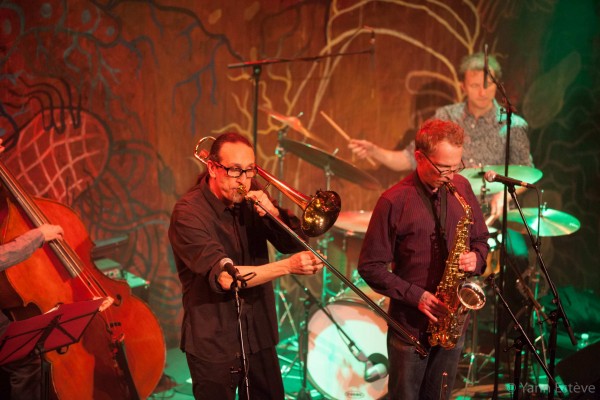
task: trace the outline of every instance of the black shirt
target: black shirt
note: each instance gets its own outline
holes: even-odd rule
[[[180,280],[183,287],[183,301],[184,313],[181,343],[182,350],[204,360],[217,362],[231,360],[240,350],[234,292],[223,291],[216,280],[220,272],[219,263],[224,258],[231,258],[235,265],[263,265],[269,263],[267,240],[279,251],[286,254],[303,250],[301,245],[267,216],[262,218],[254,211],[253,205],[245,202],[229,208],[212,193],[206,176],[176,203],[171,218],[169,236]],[[278,341],[278,333],[273,288],[271,282],[239,291],[242,304],[242,320],[246,352],[251,353],[276,345]],[[281,210],[280,217],[286,224],[295,223],[294,230],[300,234],[298,219]]]

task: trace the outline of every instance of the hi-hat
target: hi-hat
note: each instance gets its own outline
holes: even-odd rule
[[[327,171],[328,170],[335,176],[339,177],[360,185],[367,189],[376,190],[380,189],[381,185],[379,181],[371,175],[364,171],[345,161],[338,158],[334,155],[314,146],[283,137],[280,142],[281,146],[286,150],[298,156],[308,162]]]
[[[491,170],[500,175],[504,175],[505,169],[505,165],[487,165],[483,167],[467,168],[459,173],[468,179],[475,194],[478,195],[482,193],[482,188],[485,184],[485,194],[493,194],[503,191],[504,185],[499,182],[488,182],[484,180],[484,173]],[[543,172],[533,167],[520,165],[509,165],[508,172],[508,177],[532,184],[540,180],[543,176]]]
[[[539,236],[546,237],[568,235],[577,231],[580,227],[580,221],[575,217],[567,213],[551,209],[543,209],[541,213]],[[528,225],[535,235],[538,231],[538,208],[523,208],[523,214]],[[523,224],[523,220],[517,209],[508,211],[507,217],[507,221]]]
[[[261,111],[265,112],[274,119],[283,123],[289,126],[294,130],[300,133],[307,138],[320,144],[321,145],[326,145],[326,143],[317,137],[307,129],[303,126],[299,118],[295,116],[289,116],[282,114],[263,106],[258,107]]]

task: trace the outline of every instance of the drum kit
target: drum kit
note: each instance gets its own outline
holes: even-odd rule
[[[317,390],[327,398],[336,399],[354,397],[365,399],[383,398],[387,392],[387,372],[383,378],[370,382],[365,379],[364,360],[359,360],[353,352],[352,347],[339,331],[340,327],[352,334],[351,344],[356,345],[366,354],[387,355],[386,342],[387,327],[385,321],[370,309],[367,304],[350,290],[341,287],[339,291],[331,293],[326,290],[327,281],[325,268],[321,298],[322,306],[308,318],[308,353],[306,357],[308,379]],[[342,211],[325,239],[320,241],[319,250],[343,270],[346,277],[355,281],[358,288],[382,308],[387,311],[387,298],[377,294],[358,278],[356,272],[359,253],[372,213],[364,211]],[[326,190],[330,190],[331,177],[336,176],[370,190],[382,190],[381,184],[375,177],[337,156],[336,152],[329,152],[312,144],[290,139],[281,134],[284,129],[280,131],[278,154],[281,163],[286,152],[292,153],[301,159],[325,171]],[[523,208],[526,223],[533,233],[543,237],[548,237],[571,234],[580,228],[580,223],[576,218],[566,213],[543,207],[538,221],[538,208]],[[505,174],[504,165],[489,165],[484,167],[464,169],[461,174],[469,180],[475,194],[481,194],[482,201],[488,195],[502,192],[504,184],[497,182],[487,182],[484,178],[485,172],[492,170],[499,174]],[[326,144],[303,126],[297,117],[284,115],[264,107],[258,107],[271,117],[298,132],[311,141],[320,145]],[[534,183],[542,179],[543,173],[534,167],[511,165],[507,176],[525,182]],[[493,236],[486,275],[499,268],[497,236]],[[525,227],[518,210],[510,210],[506,221]],[[490,233],[498,233],[495,228],[489,227]],[[334,248],[327,249],[331,241]],[[336,131],[342,129],[335,124]],[[328,249],[334,253],[328,256]],[[334,124],[328,116],[327,121]]]
[[[577,231],[581,226],[579,220],[573,216],[564,212],[551,209],[544,202],[540,207],[522,208],[523,217],[518,209],[508,210],[506,217],[508,227],[525,235],[528,227],[533,236],[550,237],[569,235]],[[499,182],[487,182],[484,176],[487,171],[493,171],[497,174],[501,174],[518,181],[533,184],[539,181],[543,175],[542,171],[530,166],[514,165],[509,165],[506,176],[504,165],[490,165],[477,168],[467,168],[460,173],[468,179],[475,194],[480,194],[480,204],[485,215],[487,196],[504,191],[504,184]],[[465,385],[465,389],[479,382],[479,378],[483,378],[493,375],[493,371],[483,377],[479,376],[485,366],[492,367],[491,355],[478,353],[477,330],[481,329],[482,324],[477,324],[477,314],[473,320],[471,336],[471,345],[464,357],[467,364],[467,371],[463,378]],[[530,315],[529,318],[538,319],[543,315],[543,311],[536,307],[538,296],[540,292],[540,274],[534,266],[530,266],[523,272],[516,272],[520,278],[516,280],[515,284],[522,296],[526,296],[534,305],[536,315]],[[490,225],[490,219],[485,220],[490,234],[488,242],[490,249],[487,258],[487,266],[482,276],[483,280],[493,273],[497,274],[500,269],[500,244],[503,238],[498,229]],[[536,320],[538,329],[543,330],[543,324]],[[536,340],[543,340],[543,331]],[[526,307],[519,311],[518,315],[527,308]],[[545,345],[541,347],[545,352]]]

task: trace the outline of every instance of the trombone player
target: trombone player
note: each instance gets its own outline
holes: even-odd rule
[[[272,280],[288,274],[315,275],[323,266],[322,261],[311,252],[303,251],[303,246],[266,215],[266,211],[274,217],[278,218],[303,238],[299,219],[272,202],[253,179],[258,174],[253,148],[248,139],[237,133],[224,133],[215,140],[205,161],[207,171],[198,181],[176,204],[172,213],[169,231],[169,237],[183,291],[184,314],[180,347],[185,352],[191,375],[195,399],[234,399],[238,388],[240,398],[267,399],[281,399],[285,397],[279,363],[275,347],[279,339]],[[280,253],[295,253],[289,258],[269,263],[267,241],[271,242]],[[241,305],[239,326],[232,276],[242,277],[244,287],[238,291]],[[246,382],[240,358],[241,346],[239,335],[243,338],[243,348],[248,361]],[[241,325],[241,336],[237,330]]]

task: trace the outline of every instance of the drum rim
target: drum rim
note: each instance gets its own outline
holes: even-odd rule
[[[327,303],[324,307],[335,304],[347,306],[358,304],[372,312],[375,317],[381,319],[384,323],[383,325],[386,327],[385,336],[387,336],[387,330],[388,326],[384,319],[380,316],[366,303],[359,298],[355,299],[334,300]],[[322,388],[323,387],[316,382],[308,366],[306,369],[306,377],[314,388],[327,399],[332,400],[338,399]],[[321,307],[317,307],[310,315],[307,322],[307,333],[310,337],[311,333],[309,329],[312,318],[320,311],[322,312]],[[386,387],[381,396],[374,400],[381,400],[386,399],[390,389]],[[385,378],[389,383],[389,376]],[[327,319],[326,315],[322,316]],[[309,351],[310,349],[310,343],[309,345]],[[308,357],[307,359],[307,365],[308,363]]]

